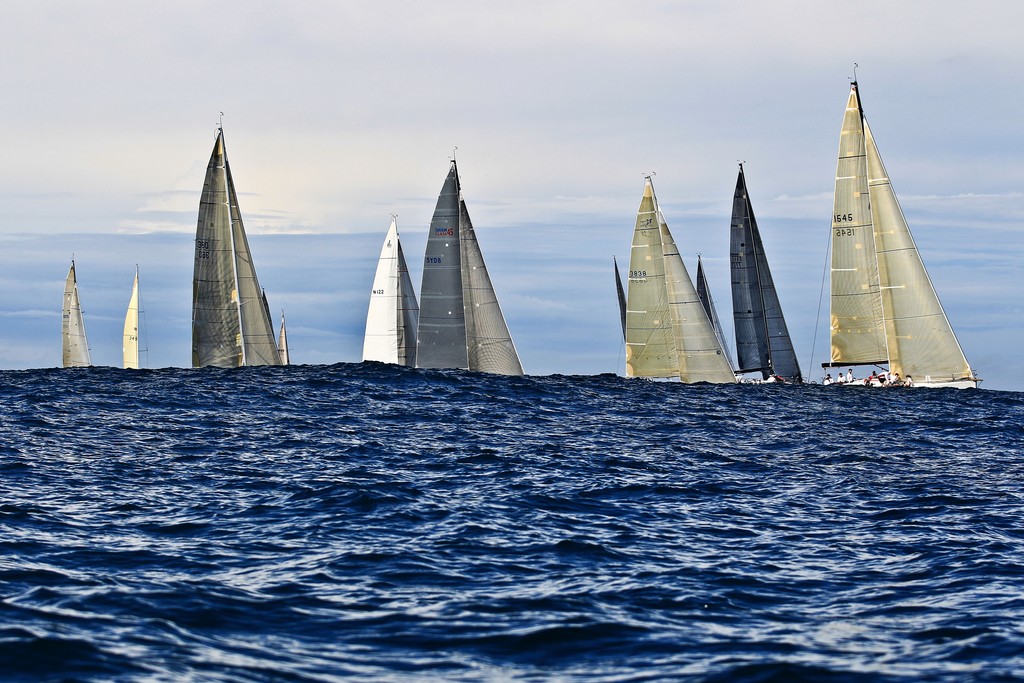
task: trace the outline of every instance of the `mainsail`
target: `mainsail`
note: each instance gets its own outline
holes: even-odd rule
[[[841,133],[836,178],[832,234],[830,317],[831,339],[831,361],[822,366],[888,364],[889,371],[904,378],[912,375],[915,386],[976,387],[979,381],[969,365],[937,297],[887,175],[862,109],[857,82],[852,82]]]
[[[789,382],[802,382],[802,377],[797,359],[780,304],[746,186],[743,168],[741,163],[735,188],[730,240],[733,308],[738,363],[737,372],[761,372],[763,380],[777,374]]]
[[[285,316],[283,310],[282,310],[280,327],[278,339],[278,349],[282,365],[290,365],[290,353],[287,336]]]
[[[218,130],[213,150],[208,166],[199,211],[196,237],[193,286],[192,343],[193,366],[237,367],[251,365],[280,365],[281,361],[268,309],[259,284],[245,233],[227,156],[222,128]]]
[[[460,368],[496,374],[523,375],[522,367],[492,286],[461,190],[456,164],[453,160],[438,199],[426,245],[417,336],[417,366],[423,368]]]
[[[66,281],[63,299],[62,322],[62,361],[63,367],[83,367],[92,365],[78,291],[74,259],[71,265]]]
[[[127,369],[139,369],[139,281],[138,268],[136,268],[132,291],[126,314],[123,331],[123,367]]]
[[[736,380],[723,349],[693,285],[656,200],[651,179],[647,177],[634,231],[628,279],[626,318],[626,375],[632,377],[675,378],[688,383],[697,382],[732,383]]]
[[[722,327],[707,280],[701,257],[698,253],[698,258],[696,278],[696,291],[720,343],[732,368],[736,367],[731,354],[729,346],[726,342]]]
[[[419,316],[419,308],[397,229],[397,219],[393,217],[381,250],[372,286],[364,334],[363,359],[415,367],[417,347],[416,339]]]

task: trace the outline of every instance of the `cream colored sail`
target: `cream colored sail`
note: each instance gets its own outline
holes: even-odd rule
[[[139,369],[139,285],[138,268],[136,270],[133,287],[126,315],[123,332],[123,367],[127,369]]]
[[[66,281],[63,300],[62,323],[62,361],[63,367],[83,367],[92,365],[77,286],[77,281],[74,260],[71,265]]]
[[[723,349],[701,302],[658,205],[652,182],[648,176],[637,216],[631,252],[626,309],[626,374],[631,377],[676,378],[685,383],[699,382],[732,383],[736,380]]]
[[[955,383],[973,379],[974,374],[956,338],[925,268],[879,154],[866,119],[864,125],[868,174],[884,325],[889,353],[889,370],[903,377],[911,375],[919,385]]]
[[[885,363],[888,357],[882,314],[868,186],[862,111],[855,83],[849,96],[841,132],[835,183],[832,237],[830,320],[832,349],[831,360],[833,365],[847,364],[852,365]]]

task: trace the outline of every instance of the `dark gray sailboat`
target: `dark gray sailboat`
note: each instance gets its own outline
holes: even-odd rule
[[[416,361],[419,368],[459,368],[496,374],[523,375],[523,369],[493,289],[467,208],[462,195],[456,162],[452,160],[449,172],[439,195],[427,239],[420,297]]]
[[[243,225],[226,151],[223,130],[219,127],[207,170],[199,210],[195,246],[192,324],[192,358],[194,367],[232,367],[262,365],[281,365],[281,360],[266,300],[258,281]]]
[[[730,242],[733,305],[737,355],[736,373],[760,372],[763,380],[778,376],[789,382],[802,382],[802,376],[768,264],[764,248],[748,194],[742,164],[740,164],[735,192]]]

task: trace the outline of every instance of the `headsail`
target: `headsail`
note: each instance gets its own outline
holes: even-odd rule
[[[372,286],[364,336],[363,359],[416,367],[416,335],[419,316],[419,308],[397,229],[397,220],[393,218],[381,250]]]
[[[77,285],[77,281],[74,260],[73,260],[66,280],[63,299],[62,324],[62,361],[63,367],[82,367],[91,365],[91,359]]]
[[[652,182],[648,176],[637,216],[631,252],[626,312],[626,375],[633,377],[677,378],[683,382],[701,382],[733,383],[735,378],[723,349],[706,314],[658,205]]]
[[[739,170],[735,192],[730,237],[733,308],[738,361],[737,373],[761,371],[763,380],[774,374],[793,382],[802,382],[802,376],[771,273],[747,189],[742,163]]]
[[[976,387],[979,382],[958,343],[929,278],[883,164],[861,104],[857,82],[852,83],[841,134],[832,231],[831,322],[832,352],[830,365],[888,364],[890,373],[913,377],[915,386]]]
[[[731,354],[729,346],[726,342],[722,327],[707,280],[701,257],[698,253],[698,259],[696,279],[696,289],[699,298],[711,323],[717,337],[725,353],[731,367],[735,370],[736,366]]]
[[[208,166],[199,211],[195,246],[192,329],[193,366],[239,367],[245,365],[277,365],[281,362],[270,317],[256,274],[243,225],[224,143],[223,130],[219,128]]]
[[[123,367],[127,369],[139,369],[139,279],[138,268],[136,268],[132,291],[126,314],[123,332]]]
[[[423,368],[460,368],[497,374],[520,375],[524,372],[494,292],[461,190],[456,164],[453,160],[447,177],[438,198],[427,241],[421,292],[416,365]]]

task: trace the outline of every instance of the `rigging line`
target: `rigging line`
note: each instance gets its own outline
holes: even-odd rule
[[[811,355],[808,367],[809,372],[813,370],[814,366],[814,355],[817,335],[820,324],[821,303],[823,296],[826,275],[828,272],[830,264],[830,258],[832,235],[832,230],[830,226],[829,235],[826,244],[826,257],[824,260],[821,283],[819,291],[819,298],[817,311],[815,319],[814,332],[812,339]]]

